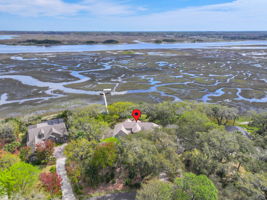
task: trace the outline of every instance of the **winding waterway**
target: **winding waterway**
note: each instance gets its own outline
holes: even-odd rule
[[[12,45],[0,45],[0,54],[9,53],[38,53],[61,52],[73,52],[100,51],[123,50],[159,49],[188,49],[211,48],[227,48],[248,49],[246,48],[253,49],[267,49],[267,41],[237,41],[235,42],[213,42],[191,43],[179,43],[165,44],[167,43],[162,44],[146,43],[128,44],[124,44],[112,45],[114,44],[106,45],[66,45],[44,46],[34,46]]]
[[[224,42],[202,43],[186,43],[164,44],[152,44],[146,43],[111,45],[66,45],[46,47],[44,46],[24,46],[0,45],[0,53],[24,53],[55,52],[72,52],[95,51],[117,50],[152,49],[186,49],[209,48],[209,49],[216,48],[247,48],[247,46],[239,46],[242,45],[254,45],[248,48],[253,49],[258,48],[267,49],[267,42],[267,41],[240,41],[238,42]],[[25,85],[39,87],[45,90],[46,97],[27,98],[18,100],[9,100],[9,95],[5,93],[0,94],[0,105],[14,103],[23,103],[29,101],[37,100],[42,101],[65,96],[67,94],[76,94],[99,95],[99,91],[95,91],[71,88],[66,85],[82,83],[91,80],[90,76],[82,75],[94,72],[98,72],[106,70],[112,70],[112,61],[108,62],[100,62],[101,68],[97,69],[74,71],[70,70],[68,66],[64,66],[52,63],[51,64],[47,58],[40,58],[46,62],[42,63],[44,64],[51,65],[59,68],[55,71],[64,71],[79,80],[56,83],[42,81],[28,75],[22,75],[0,74],[0,79],[13,79]],[[117,79],[111,80],[106,83],[117,85],[113,88],[112,95],[118,95],[148,93],[154,92],[159,93],[159,96],[170,97],[175,101],[182,101],[179,97],[160,90],[159,87],[191,84],[201,86],[217,86],[220,84],[229,83],[237,75],[227,74],[223,75],[209,74],[209,77],[223,76],[228,77],[225,82],[218,80],[211,84],[202,85],[201,83],[197,83],[195,80],[183,82],[165,83],[155,80],[155,77],[151,75],[143,75],[138,77],[149,82],[149,89],[136,89],[117,92],[116,89],[120,83],[126,83],[122,81],[123,75]],[[210,102],[212,97],[219,97],[225,94],[225,89],[224,86],[212,91],[206,90],[204,95],[198,100],[205,102]],[[258,99],[254,98],[246,98],[241,95],[242,90],[246,90],[241,88],[232,88],[236,90],[236,96],[235,100],[244,101],[251,103],[267,103],[267,96]],[[189,75],[192,79],[201,77],[204,74],[191,73],[180,70],[181,75],[173,76],[178,79]],[[39,58],[23,58],[23,56],[17,56],[11,55],[11,60],[24,61],[37,61]],[[160,67],[176,67],[176,64],[170,64],[165,61],[159,61],[155,63]],[[121,64],[125,64],[124,68],[127,68],[127,60],[121,62]],[[256,47],[255,45],[266,45],[266,46]],[[78,64],[75,68],[79,68],[82,64]],[[263,77],[262,81],[267,82]],[[62,94],[57,93],[61,90]],[[225,64],[222,65],[224,68]]]

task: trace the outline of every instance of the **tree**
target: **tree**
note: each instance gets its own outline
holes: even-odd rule
[[[207,131],[216,127],[216,125],[210,121],[206,115],[205,114],[198,111],[185,111],[181,116],[177,122],[178,127],[177,130],[177,136],[181,141],[186,150],[191,150],[195,147],[195,143],[197,134],[195,133],[199,132],[203,132]]]
[[[30,191],[34,190],[33,186],[36,182],[38,178],[39,170],[35,167],[29,164],[23,162],[20,162],[16,163],[10,167],[1,171],[0,172],[0,187],[4,188],[5,192],[8,196],[9,197],[14,193],[20,193],[25,194]]]
[[[0,140],[1,140],[5,143],[7,143],[14,142],[17,138],[19,134],[19,128],[18,124],[13,121],[9,121],[11,122],[1,122],[0,125]]]
[[[108,123],[101,121],[95,119],[87,116],[83,116],[81,117],[73,117],[70,122],[69,120],[70,126],[70,131],[71,137],[76,139],[81,138],[85,138],[89,140],[100,140],[107,131],[108,129]]]
[[[81,164],[82,165],[90,159],[93,157],[95,146],[96,148],[97,142],[95,141],[89,141],[85,139],[79,139],[77,140],[72,140],[65,148],[64,152],[67,157],[69,161],[75,161]]]
[[[97,145],[94,153],[92,158],[92,162],[91,163],[95,166],[99,168],[105,169],[107,167],[112,167],[116,161],[117,157],[117,149],[116,144],[112,142],[107,142],[109,143],[101,143],[98,145]]]
[[[217,160],[211,159],[206,155],[199,150],[197,149],[195,149],[191,151],[187,151],[182,154],[182,158],[184,163],[187,170],[198,174],[202,174],[209,175],[215,173],[216,170],[219,164]]]
[[[197,144],[197,148],[201,150],[208,159],[216,160],[219,162],[224,162],[233,161],[238,163],[237,171],[239,169],[242,162],[245,162],[252,158],[252,155],[255,154],[256,150],[251,140],[241,134],[237,133],[231,133],[221,129],[214,129],[207,132],[198,133],[196,138]]]
[[[174,184],[175,184],[174,189],[175,187],[174,196],[174,200],[193,200],[191,199],[198,200],[217,200],[218,198],[218,191],[214,184],[213,183],[208,177],[204,175],[200,175],[198,176],[192,173],[185,173],[183,177],[179,178],[176,178]]]
[[[216,105],[212,105],[208,111],[207,114],[212,118],[216,120],[218,125],[227,125],[231,120],[235,125],[235,120],[237,119],[238,115],[238,110],[235,108],[231,108],[224,106]]]
[[[61,185],[62,179],[56,172],[52,173],[50,172],[48,173],[41,173],[39,177],[42,184],[42,185],[47,192],[49,192],[52,197],[55,196],[60,196],[61,194]]]
[[[173,185],[171,183],[165,182],[159,180],[153,179],[155,180],[150,180],[148,183],[144,184],[142,184],[142,188],[141,189],[137,191],[137,194],[136,199],[139,200],[172,200],[172,194],[173,188],[172,190]]]
[[[121,147],[120,158],[119,162],[123,168],[127,171],[128,171],[128,176],[130,183],[128,184],[132,184],[132,182],[139,182],[143,180],[146,176],[154,174],[158,174],[162,168],[161,157],[156,147],[151,141],[141,138],[136,138],[136,136],[131,137],[123,138],[121,142]]]
[[[106,143],[101,143],[97,145],[95,149],[92,157],[88,163],[85,169],[86,169],[86,173],[89,177],[89,180],[92,185],[96,185],[100,183],[101,182],[108,182],[113,179],[114,175],[114,168],[113,168],[117,160],[117,148],[116,143],[110,142]]]
[[[149,105],[145,108],[145,112],[147,115],[149,119],[149,120],[162,125],[164,126],[175,123],[176,121],[179,117],[179,113],[177,113],[177,110],[176,105],[170,102],[165,102],[163,103],[162,103],[154,105]]]
[[[265,200],[266,198],[267,178],[267,173],[259,174],[253,174],[248,172],[239,177],[238,179],[234,184],[230,184],[224,189],[225,193],[221,194],[229,198],[226,199],[237,200],[241,199],[258,200]]]
[[[79,139],[77,140],[72,140],[65,148],[64,153],[67,157],[67,164],[66,168],[69,177],[74,186],[74,189],[78,191],[80,187],[79,184],[80,180],[87,181],[86,171],[89,165],[94,154],[94,151],[97,145],[97,141],[89,141],[85,139]]]
[[[137,105],[133,103],[129,102],[118,102],[114,103],[108,106],[109,114],[112,115],[118,116],[119,119],[125,119],[131,117],[132,110],[137,108]]]
[[[262,136],[267,136],[267,113],[263,113],[253,116],[253,119],[251,124],[250,122],[250,126],[254,126],[258,128],[258,129],[257,133]]]

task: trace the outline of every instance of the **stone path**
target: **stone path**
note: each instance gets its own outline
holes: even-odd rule
[[[58,175],[62,178],[62,187],[61,185],[62,193],[62,200],[76,200],[75,196],[72,189],[70,182],[67,176],[67,173],[65,167],[66,158],[63,153],[64,151],[64,149],[67,144],[65,144],[58,147],[55,147],[54,155],[56,158],[56,167]]]

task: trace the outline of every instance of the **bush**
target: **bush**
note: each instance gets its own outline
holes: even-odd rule
[[[56,173],[48,172],[50,173],[41,173],[40,176],[40,180],[42,185],[45,190],[45,191],[49,192],[51,196],[61,196],[61,186],[62,178]]]
[[[31,148],[27,146],[23,146],[25,147],[20,148],[20,152],[19,156],[21,160],[25,162],[29,161],[29,158],[31,154]]]
[[[46,141],[36,145],[36,149],[34,154],[31,156],[30,161],[32,163],[37,165],[42,164],[46,164],[54,160],[53,151],[54,153],[54,146],[55,146],[53,141],[49,140]]]
[[[102,139],[101,142],[102,143],[112,143],[119,144],[120,142],[118,138],[113,137],[109,137],[109,138]]]
[[[165,182],[158,180],[152,180],[147,183],[148,184],[143,184],[141,189],[139,190],[138,190],[136,198],[138,200],[172,200],[172,189],[173,185],[171,183]]]
[[[4,146],[4,150],[10,152],[10,153],[14,153],[18,148],[20,145],[20,143],[15,141],[14,142],[7,144]]]
[[[56,173],[56,166],[53,166],[48,170],[52,173]]]

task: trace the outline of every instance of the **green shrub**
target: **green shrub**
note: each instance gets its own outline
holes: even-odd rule
[[[26,146],[25,146],[21,148],[20,147],[20,152],[19,156],[21,160],[25,162],[29,161],[29,158],[32,152],[30,147]]]
[[[142,184],[142,188],[139,190],[138,190],[136,198],[138,200],[172,200],[172,190],[173,185],[171,183],[165,182],[158,180],[151,180],[146,184]]]
[[[118,138],[112,137],[108,137],[110,138],[103,139],[102,138],[101,143],[112,143],[119,144],[120,143]]]
[[[4,150],[10,152],[10,153],[14,153],[18,148],[20,145],[20,143],[15,141],[14,142],[7,144],[4,146]]]
[[[218,190],[210,179],[204,175],[200,175],[198,176],[194,174],[190,173],[186,173],[183,177],[179,178],[176,178],[175,182],[173,183],[175,184],[174,191],[174,200],[189,200],[193,199],[200,200],[217,200],[218,198]]]

